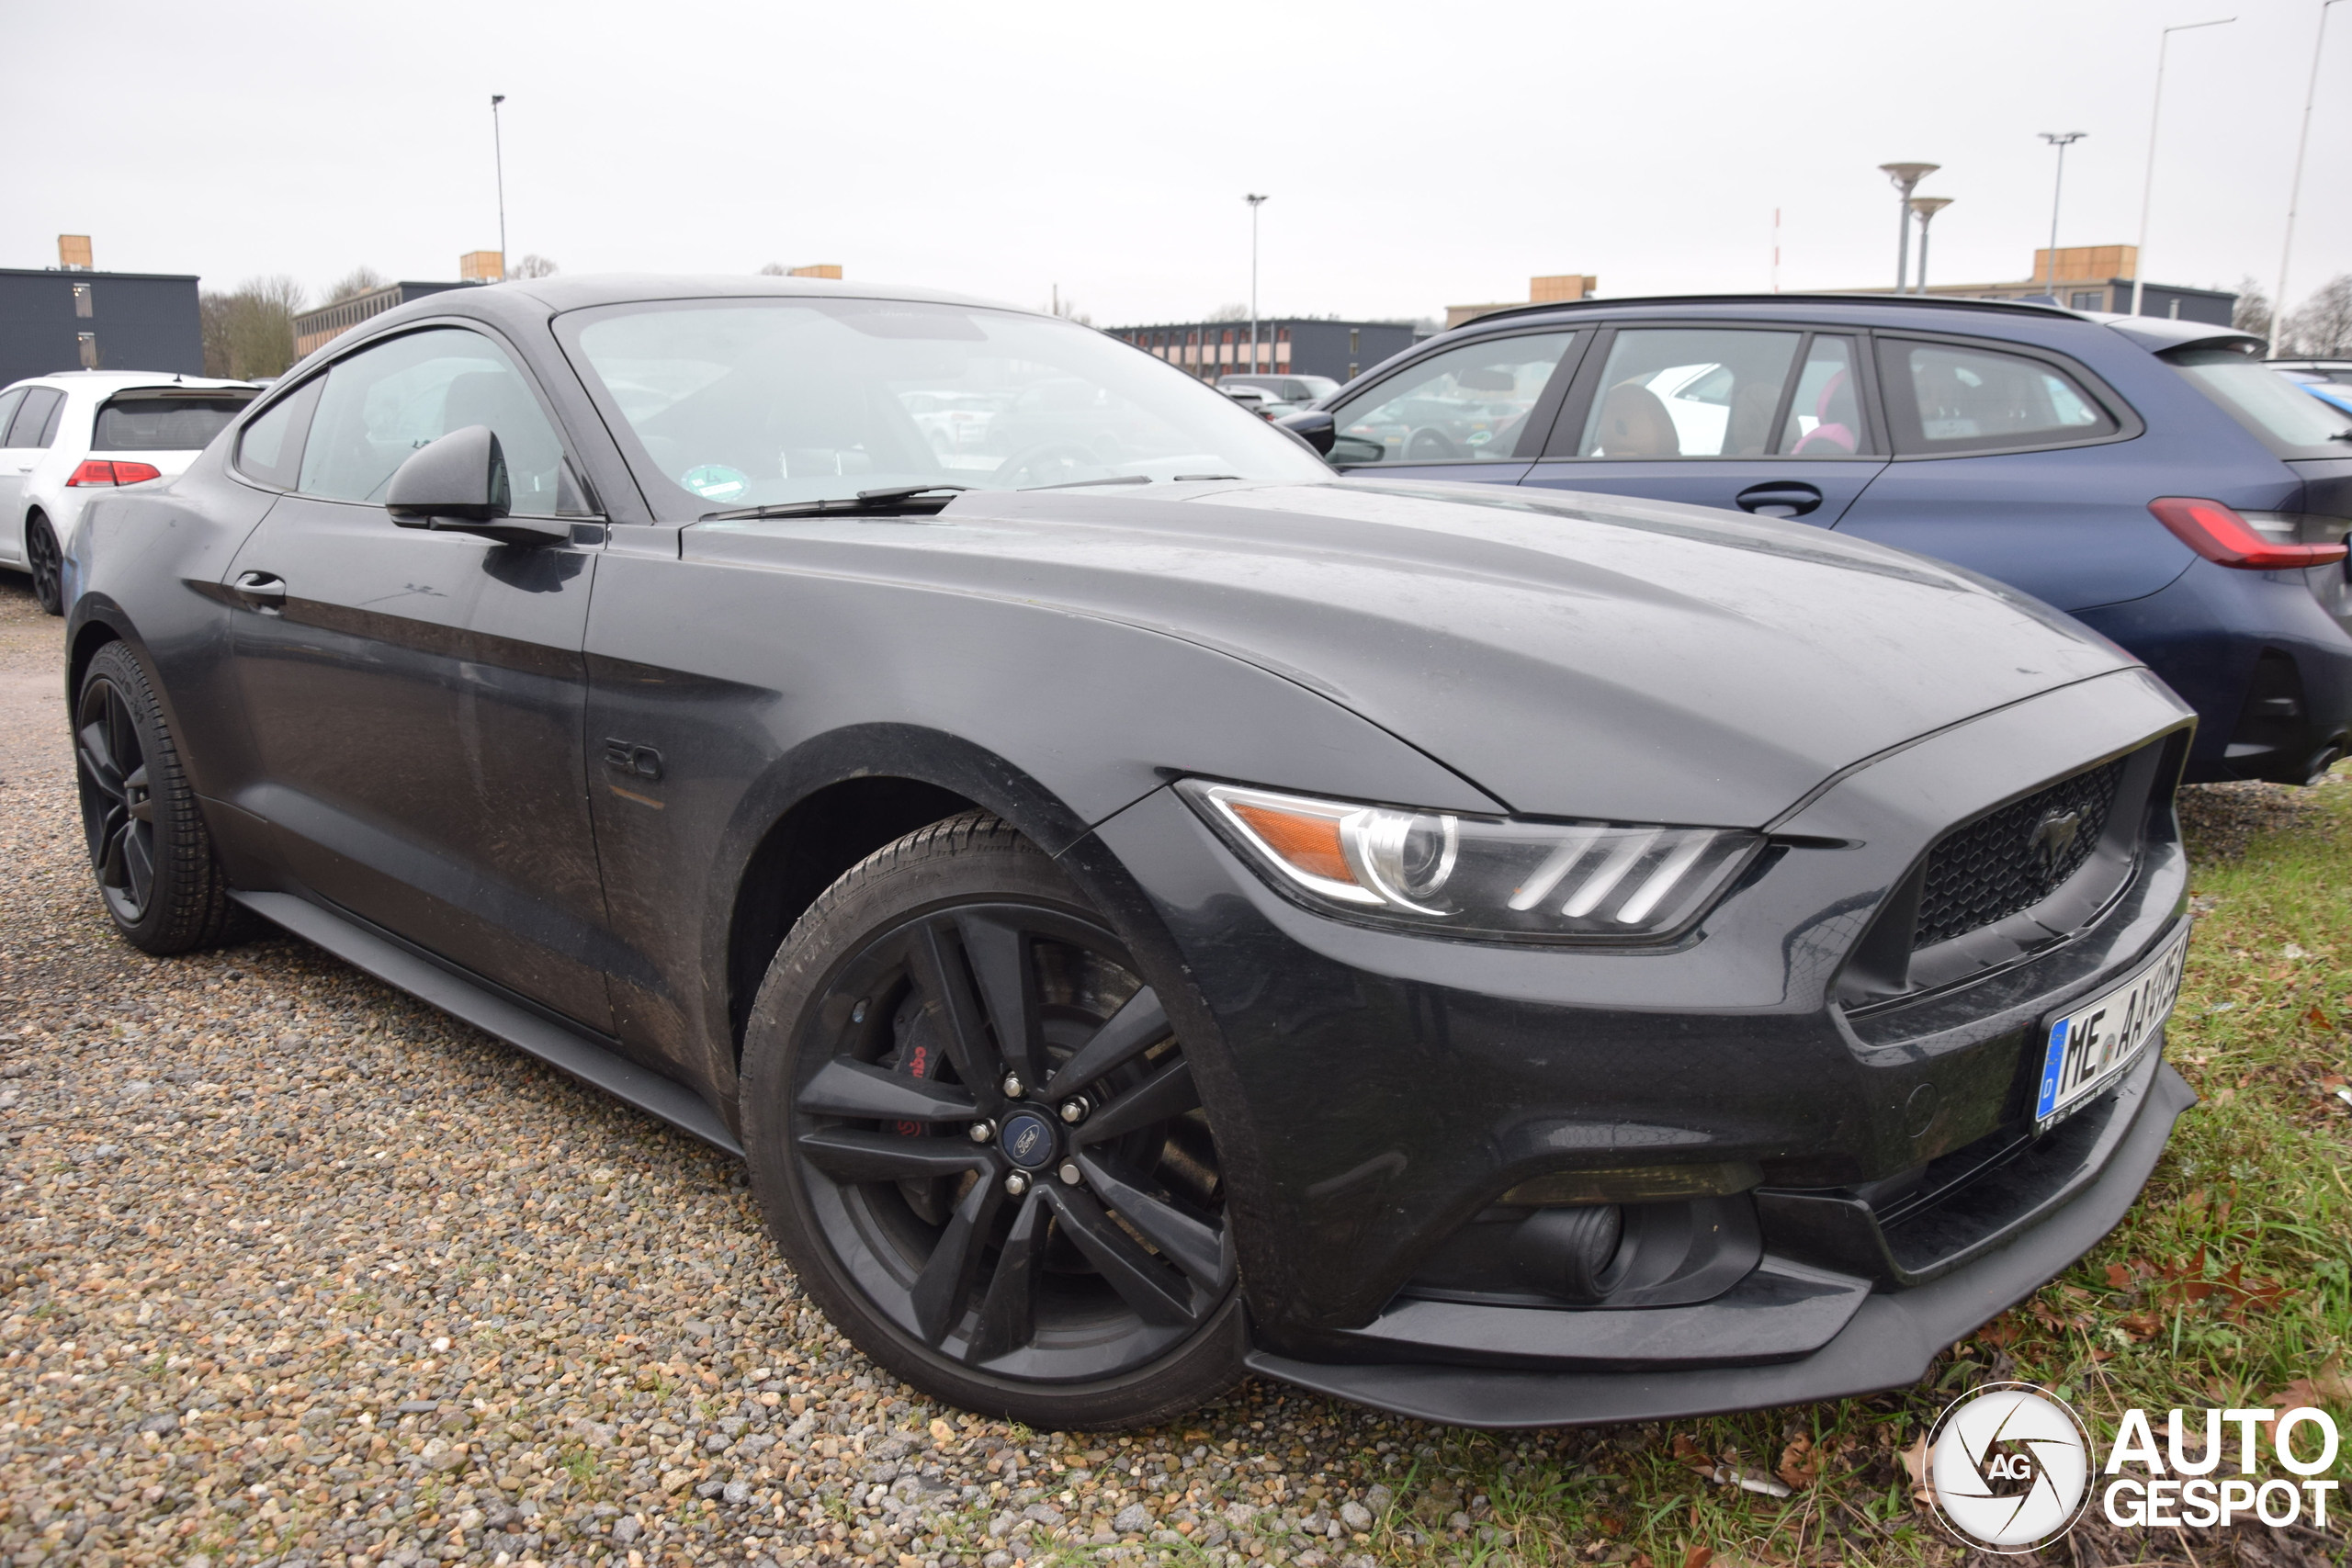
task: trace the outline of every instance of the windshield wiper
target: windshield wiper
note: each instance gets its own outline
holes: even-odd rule
[[[925,484],[863,490],[852,497],[838,497],[723,511],[703,515],[700,521],[758,519],[801,515],[937,513],[952,502],[955,493],[969,491],[971,487],[950,484]]]
[[[1041,486],[1021,487],[1025,491],[1044,491],[1058,489],[1113,485],[1147,484],[1155,482],[1148,475],[1124,475],[1086,480],[1068,481]]]

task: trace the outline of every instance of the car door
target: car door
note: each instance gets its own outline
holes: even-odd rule
[[[2022,344],[1980,339],[1881,334],[1876,354],[1895,457],[1838,524],[1838,529],[1974,570],[2071,612],[2141,598],[2164,587],[2188,568],[2191,552],[2151,525],[2145,503],[2153,493],[2148,465],[2158,457],[2132,440],[2143,428],[2128,404],[2085,367],[2058,355]]]
[[[1833,525],[1886,461],[1871,412],[1858,333],[1788,326],[1619,326],[1594,346],[1542,454],[1522,482],[1548,488],[1632,495]]]
[[[53,438],[57,418],[66,399],[62,390],[35,385],[10,395],[10,408],[0,415],[0,558],[19,565],[26,561],[24,530],[27,486],[31,473]]]
[[[1524,476],[1573,370],[1581,334],[1568,329],[1546,328],[1480,337],[1407,364],[1333,407],[1335,435],[1329,460],[1342,473],[1513,484]]]
[[[591,520],[553,418],[513,355],[481,332],[440,325],[389,338],[337,361],[320,386],[289,486],[231,563],[223,586],[235,604],[232,657],[260,773],[237,804],[263,818],[285,873],[309,892],[423,948],[600,1032],[611,1023],[604,980],[604,906],[584,791],[582,637],[602,525]],[[390,475],[412,452],[451,430],[488,424],[506,454],[515,513],[580,517],[570,543],[530,547],[394,525],[381,503]],[[295,453],[276,453],[281,482]]]

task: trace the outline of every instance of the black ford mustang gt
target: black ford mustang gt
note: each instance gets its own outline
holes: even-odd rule
[[[2191,1095],[2159,1056],[2187,932],[2173,800],[2189,712],[2130,659],[2028,599],[1934,564],[1795,525],[1627,499],[1337,479],[1302,446],[1172,367],[1069,322],[937,296],[781,280],[554,279],[435,297],[378,317],[299,366],[172,485],[94,504],[72,561],[71,696],[92,863],[124,936],[154,953],[225,940],[250,911],[746,1158],[774,1233],[808,1290],[866,1353],[939,1399],[1057,1427],[1148,1422],[1211,1397],[1249,1370],[1436,1421],[1509,1426],[1667,1416],[1884,1389],[2068,1264],[2125,1213]]]

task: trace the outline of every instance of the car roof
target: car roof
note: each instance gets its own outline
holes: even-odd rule
[[[1439,337],[1472,333],[1494,323],[1523,324],[1531,320],[1570,319],[1615,311],[1644,312],[1670,307],[1747,308],[1762,306],[1782,312],[1866,307],[1879,311],[1926,310],[2103,325],[2152,353],[2195,345],[2261,350],[2263,340],[2234,329],[2168,318],[2079,311],[2030,299],[1975,299],[1918,295],[1811,293],[1794,294],[1743,294],[1724,293],[1613,298],[1524,305],[1482,314]]]
[[[689,299],[778,298],[857,299],[969,306],[1035,315],[1047,313],[964,295],[909,286],[768,276],[623,274],[564,275],[544,278],[509,281],[466,292],[471,298],[521,293],[559,312],[603,305]],[[446,295],[427,296],[417,303],[454,304]]]
[[[62,390],[111,391],[141,388],[183,386],[198,389],[229,388],[259,390],[254,382],[214,378],[156,371],[107,371],[74,370],[21,378],[0,388],[3,391],[21,386],[51,385]]]

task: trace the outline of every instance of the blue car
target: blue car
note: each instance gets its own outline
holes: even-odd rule
[[[2266,368],[2261,340],[2227,328],[2165,319],[2097,315],[2020,302],[1771,295],[1609,300],[1500,311],[1419,344],[1285,422],[1344,472],[1413,480],[1470,481],[1612,493],[1794,519],[1934,557],[2010,584],[2075,615],[2145,661],[2201,715],[2188,779],[2310,783],[2343,756],[2352,733],[2352,584],[2345,559],[2352,519],[2352,418]]]

